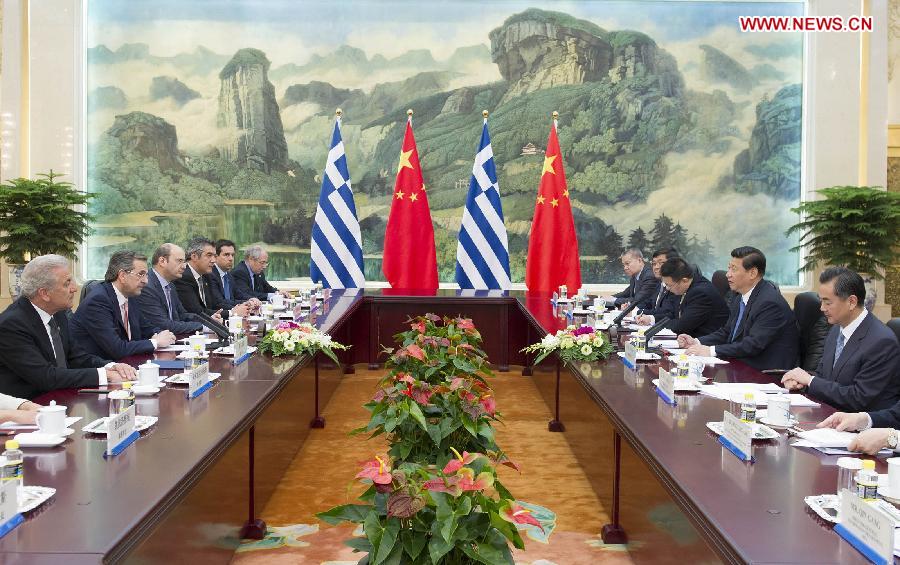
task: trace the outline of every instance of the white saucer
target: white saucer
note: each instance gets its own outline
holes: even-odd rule
[[[51,447],[56,446],[62,443],[66,440],[66,436],[38,433],[40,432],[38,432],[16,434],[15,438],[19,443],[20,447]]]
[[[885,484],[877,486],[877,492],[879,496],[890,502],[895,504],[900,503],[900,492],[891,491],[889,485]]]
[[[759,421],[763,424],[767,425],[774,428],[788,428],[792,427],[798,423],[798,419],[792,416],[788,424],[775,423],[768,418],[768,416],[763,416],[759,417]]]
[[[150,385],[136,385],[132,387],[132,390],[136,396],[151,396],[159,393],[160,389],[159,387]]]

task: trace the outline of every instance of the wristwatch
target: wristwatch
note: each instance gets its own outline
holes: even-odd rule
[[[898,431],[895,429],[891,429],[887,438],[887,447],[893,450],[897,449],[898,441]]]

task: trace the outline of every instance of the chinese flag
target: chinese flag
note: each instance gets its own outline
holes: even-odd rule
[[[411,123],[408,119],[400,155],[398,171],[385,236],[382,269],[387,280],[394,289],[437,290],[438,284],[434,231]]]
[[[574,223],[555,123],[549,135],[529,241],[525,282],[529,291],[550,292],[564,284],[568,287],[570,295],[581,287],[581,279],[578,246]]]

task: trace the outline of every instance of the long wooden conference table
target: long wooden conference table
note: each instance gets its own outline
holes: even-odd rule
[[[833,492],[836,484],[836,458],[789,446],[786,437],[754,444],[754,464],[743,463],[719,444],[704,424],[721,419],[727,403],[708,397],[681,394],[675,407],[662,402],[651,383],[660,365],[647,363],[628,370],[616,355],[602,363],[559,369],[553,360],[535,368],[519,349],[566,325],[546,296],[511,293],[444,291],[428,296],[402,293],[336,291],[312,313],[303,317],[353,348],[342,354],[342,369],[309,358],[275,358],[257,355],[234,367],[229,358],[212,356],[211,371],[223,374],[206,394],[188,401],[184,388],[167,387],[156,397],[138,399],[138,414],[159,415],[159,422],[119,456],[104,459],[105,440],[83,433],[80,428],[108,411],[106,396],[61,389],[36,399],[67,405],[69,416],[83,416],[69,440],[57,448],[26,450],[26,484],[56,487],[56,495],[0,541],[0,562],[7,564],[189,561],[195,563],[228,563],[242,535],[259,535],[264,528],[258,516],[312,427],[327,425],[319,412],[342,379],[352,378],[353,364],[379,367],[381,346],[390,344],[409,316],[427,313],[470,316],[484,336],[487,353],[499,371],[518,364],[532,378],[555,416],[550,428],[562,430],[598,496],[612,513],[603,535],[610,541],[629,536],[630,521],[646,503],[646,484],[637,489],[619,470],[621,457],[635,457],[688,519],[704,542],[698,553],[680,554],[669,547],[647,547],[630,553],[636,561],[685,563],[685,558],[745,563],[864,563],[862,556],[805,507],[804,496]],[[768,382],[768,377],[737,361],[705,370],[719,382]],[[833,411],[826,406],[794,410],[801,422],[819,421]],[[160,359],[171,359],[175,354],[158,353]]]

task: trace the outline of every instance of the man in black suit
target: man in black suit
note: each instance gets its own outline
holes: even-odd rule
[[[900,347],[893,332],[864,308],[866,291],[862,276],[844,267],[830,267],[822,272],[819,279],[819,295],[821,299],[821,308],[828,322],[833,325],[825,342],[824,352],[814,373],[810,374],[798,367],[785,374],[781,382],[792,391],[806,388],[809,397],[825,402],[842,411],[873,411],[889,409],[900,400]]]
[[[148,274],[147,257],[125,249],[114,253],[110,259],[104,282],[95,286],[76,311],[71,320],[73,338],[89,352],[109,358],[116,359],[134,355],[151,354],[155,349],[168,346],[175,342],[175,335],[169,330],[158,331],[142,317],[140,305],[136,298],[147,284]]]
[[[185,252],[180,246],[165,242],[156,249],[151,259],[152,267],[148,276],[148,283],[142,290],[137,299],[141,307],[141,315],[152,325],[158,328],[168,330],[175,334],[190,334],[204,330],[201,321],[187,310],[180,299],[176,287],[177,281],[185,270]]]
[[[67,312],[72,306],[77,287],[72,278],[68,259],[58,255],[45,255],[34,258],[25,268],[22,274],[22,296],[0,314],[0,393],[23,398],[32,398],[52,390],[79,387],[105,385],[135,378],[136,372],[132,366],[111,362],[101,357],[89,354],[70,335]]]
[[[776,286],[764,278],[766,263],[765,257],[761,251],[753,247],[745,246],[732,250],[727,275],[730,288],[741,296],[731,307],[730,315],[726,324],[715,332],[696,338],[684,334],[678,336],[679,345],[687,349],[687,353],[703,356],[718,356],[738,359],[759,370],[780,369],[797,366],[799,351],[799,336],[797,323],[792,311]]]
[[[645,264],[641,250],[633,248],[628,250],[620,256],[624,273],[630,277],[629,285],[626,289],[614,295],[605,297],[606,303],[621,307],[636,301],[637,308],[644,309],[648,308],[652,305],[659,282],[654,278],[651,267]]]
[[[259,308],[259,300],[253,297],[245,302],[237,299],[234,292],[233,278],[230,272],[233,268],[236,248],[234,242],[226,239],[220,239],[215,242],[215,263],[211,272],[206,276],[215,301],[228,309],[232,309],[236,315],[245,316]]]
[[[663,284],[675,295],[680,297],[676,312],[664,326],[677,334],[684,334],[692,336],[704,335],[714,332],[723,326],[729,318],[729,310],[724,300],[709,280],[699,274],[696,268],[680,257],[669,259],[660,269]],[[653,316],[641,316],[637,322],[654,324],[657,319]]]
[[[279,293],[287,298],[291,295],[284,291],[280,291],[267,282],[263,273],[268,264],[268,253],[259,245],[251,245],[245,251],[244,260],[231,271],[234,284],[235,296],[240,300],[255,298],[261,301],[269,300],[273,294]]]
[[[674,318],[678,316],[678,308],[681,301],[681,297],[670,291],[663,282],[660,270],[663,264],[669,259],[676,258],[680,256],[677,250],[673,248],[656,250],[652,255],[651,266],[654,278],[658,281],[658,285],[653,296],[653,300],[648,309],[644,309],[641,316],[638,316],[638,323],[644,324],[667,317]]]

